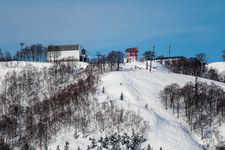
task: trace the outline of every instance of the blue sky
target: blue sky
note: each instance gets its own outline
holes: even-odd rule
[[[23,42],[27,45],[35,43],[40,43],[46,46],[50,44],[74,44],[79,43],[88,50],[92,56],[95,55],[96,51],[100,51],[105,54],[112,50],[119,50],[123,51],[127,48],[132,47],[138,47],[142,56],[143,51],[150,50],[155,44],[156,55],[168,55],[168,44],[172,45],[171,52],[173,56],[178,55],[193,56],[197,53],[202,52],[206,53],[209,62],[221,60],[221,56],[222,50],[225,50],[225,1],[223,0],[139,0],[48,0],[0,0],[0,47],[3,51],[8,50],[13,53],[20,48],[19,42]]]

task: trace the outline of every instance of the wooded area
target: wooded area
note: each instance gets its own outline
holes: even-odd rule
[[[224,123],[225,119],[225,91],[219,86],[214,83],[209,84],[205,82],[198,81],[196,77],[196,82],[190,82],[185,85],[181,88],[178,84],[174,83],[165,87],[163,91],[161,91],[161,98],[164,105],[166,109],[171,109],[174,114],[176,113],[178,118],[181,117],[186,117],[187,122],[190,126],[191,130],[199,131],[201,135],[202,139],[209,138],[212,132],[213,132],[213,128],[216,128]]]

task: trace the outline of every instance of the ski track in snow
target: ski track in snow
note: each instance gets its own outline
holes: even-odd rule
[[[191,134],[185,123],[175,117],[177,116],[171,114],[164,109],[160,101],[159,93],[165,85],[178,81],[184,84],[187,83],[184,81],[190,81],[190,78],[188,76],[185,80],[181,79],[180,81],[180,77],[178,74],[178,79],[169,79],[172,78],[177,78],[177,74],[169,74],[165,72],[155,71],[151,73],[145,70],[124,70],[125,71],[116,72],[112,72],[107,74],[102,77],[102,81],[106,91],[106,95],[113,99],[117,99],[120,104],[127,109],[137,111],[145,120],[149,121],[151,129],[148,136],[149,142],[153,148],[157,150],[160,146],[168,150],[197,150],[201,148]],[[121,92],[123,92],[125,98],[122,102],[118,100]],[[148,104],[148,109],[144,109],[146,104]],[[168,75],[170,77],[168,80]],[[119,84],[122,83],[122,85]]]

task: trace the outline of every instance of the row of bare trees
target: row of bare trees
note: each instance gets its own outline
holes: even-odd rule
[[[183,74],[197,76],[202,76],[203,71],[202,64],[198,59],[194,58],[184,58],[186,57],[175,60],[171,60],[170,62],[166,62],[166,64],[172,72]]]
[[[144,58],[146,62],[146,70],[150,69],[148,70],[151,71],[152,71],[152,61],[153,61],[155,57],[154,46],[152,51],[145,51],[143,54]],[[150,60],[150,64],[148,63]]]
[[[25,47],[20,50],[16,51],[15,55],[13,55],[8,51],[6,51],[3,53],[0,48],[0,61],[10,61],[14,60],[23,61],[46,61],[47,59],[47,48],[40,44],[32,44],[31,46],[27,46]]]
[[[81,70],[70,65],[66,64],[56,64],[49,68],[43,68],[43,70],[38,70],[34,67],[29,65],[21,71],[19,72],[12,71],[7,73],[4,80],[2,82],[2,91],[0,95],[0,126],[1,138],[13,148],[19,147],[22,148],[33,145],[38,145],[42,147],[44,141],[46,141],[53,135],[57,132],[56,128],[48,134],[47,135],[47,121],[51,121],[52,117],[53,117],[49,110],[50,106],[49,103],[51,102],[52,106],[50,107],[55,110],[55,115],[58,110],[56,106],[57,104],[61,106],[63,101],[51,101],[52,97],[53,97],[63,92],[63,89],[73,81],[78,80],[82,75]],[[50,127],[49,123],[48,127]],[[45,142],[45,146],[47,143]]]
[[[27,47],[23,48],[22,49],[17,51],[15,55],[15,59],[17,60],[24,61],[46,61],[47,57],[47,48],[45,47],[41,44],[33,44],[30,46],[25,46]]]
[[[204,65],[196,58],[188,58],[188,59],[184,57],[185,58],[177,59],[179,60],[174,60],[170,61],[170,65],[168,61],[166,64],[168,66],[170,66],[171,71],[175,72],[176,73],[184,74],[189,75],[202,77],[218,81],[223,82],[224,82],[225,78],[223,74],[219,74],[217,70],[213,68],[209,68]]]
[[[109,53],[107,57],[107,61],[111,71],[115,70],[119,70],[120,68],[120,64],[123,63],[124,59],[124,54],[120,51],[113,51],[109,52]]]
[[[102,56],[100,52],[97,53],[97,59],[94,59],[89,62],[91,63],[97,67],[100,72],[113,71],[118,70],[116,71],[120,70],[120,66],[123,62],[124,64],[124,53],[120,51],[112,51],[108,53],[107,56],[103,55]]]
[[[13,59],[12,56],[9,51],[2,52],[1,48],[0,50],[0,61],[9,61]]]
[[[187,119],[187,121],[191,127],[191,129],[196,131],[200,131],[202,138],[207,138],[210,134],[210,130],[211,128],[220,126],[225,120],[225,91],[219,86],[213,83],[209,84],[204,82],[197,81],[197,77],[195,82],[190,82],[185,85],[181,88],[178,84],[174,83],[165,87],[163,91],[161,91],[161,97],[163,102],[166,109],[172,109],[173,113],[176,113],[178,118],[181,116],[185,116]]]

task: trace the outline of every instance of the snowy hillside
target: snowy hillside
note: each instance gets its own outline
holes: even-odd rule
[[[112,101],[128,110],[133,110],[143,117],[147,121],[150,123],[150,131],[144,135],[149,140],[145,143],[150,143],[154,150],[162,147],[168,150],[195,150],[202,149],[199,144],[203,144],[201,140],[199,135],[191,133],[189,126],[185,123],[184,119],[178,119],[168,110],[166,111],[161,102],[159,97],[159,93],[165,86],[173,83],[177,83],[182,86],[190,81],[194,81],[196,77],[190,76],[171,73],[169,74],[167,69],[161,65],[157,63],[153,63],[153,72],[150,72],[144,69],[146,64],[137,62],[135,63],[126,64],[122,67],[122,71],[113,72],[107,73],[102,76],[98,91],[96,95],[98,101]],[[59,136],[55,138],[50,147],[53,148],[57,146],[63,147],[63,146],[67,140],[70,144],[70,148],[80,146],[81,148],[85,148],[84,143],[88,144],[87,143],[88,140],[82,138],[74,139],[71,131],[63,131]],[[91,133],[89,137],[99,137],[99,134]],[[208,82],[213,82],[211,80],[200,78],[201,81]],[[120,98],[122,92],[124,96],[124,100],[121,101]],[[224,87],[223,83],[215,82],[217,84]],[[104,95],[101,91],[104,86],[105,91]],[[221,128],[222,132],[224,130]]]
[[[173,74],[169,74],[160,70],[156,70],[152,73],[144,70],[130,70],[128,71],[119,72],[115,72],[105,75],[102,79],[103,83],[101,85],[105,87],[107,96],[111,97],[111,99],[118,100],[120,93],[123,92],[125,97],[124,101],[120,101],[118,102],[126,108],[129,109],[135,110],[141,114],[146,120],[150,122],[151,131],[148,135],[149,142],[155,150],[161,147],[172,150],[189,150],[200,149],[197,143],[185,125],[181,121],[177,120],[175,116],[168,114],[163,107],[160,101],[159,97],[159,93],[165,85],[176,82],[183,85],[187,81],[193,80],[192,78],[186,77],[180,78],[180,76]],[[126,67],[130,68],[129,63]],[[149,107],[146,110],[145,106]],[[122,83],[122,85],[119,84]]]
[[[207,67],[215,69],[217,69],[219,73],[225,74],[225,62],[212,62],[214,63],[209,63],[207,66]]]
[[[11,61],[9,62],[0,62],[0,73],[1,71],[0,77],[0,81],[2,81],[2,80],[6,74],[7,72],[12,71],[13,71],[13,70],[18,72],[19,71],[20,71],[27,66],[31,65],[35,67],[40,69],[44,67],[48,67],[52,65],[51,63],[34,62],[30,62],[20,61],[22,62],[16,61]]]
[[[8,62],[0,62],[0,73],[1,71],[0,77],[0,81],[2,81],[2,80],[6,74],[7,72],[12,71],[14,71],[12,70],[19,72],[17,71],[21,71],[24,68],[28,66],[33,66],[38,69],[43,69],[44,67],[48,67],[47,68],[53,65],[53,63],[43,62],[35,62],[19,61],[10,61]],[[76,64],[74,65],[76,65],[80,68],[87,68],[85,67],[89,64],[81,62],[76,62]]]
[[[176,83],[182,86],[191,81],[195,81],[195,77],[186,75],[182,75],[168,72],[166,68],[158,63],[153,63],[153,71],[151,72],[145,69],[145,63],[136,62],[134,63],[127,63],[120,66],[122,67],[120,71],[108,72],[100,76],[100,82],[94,95],[95,99],[90,99],[95,100],[99,103],[106,102],[110,103],[113,102],[118,106],[128,111],[133,111],[149,123],[149,131],[144,133],[144,138],[148,140],[142,144],[142,148],[146,148],[147,144],[150,144],[153,150],[159,150],[161,146],[165,150],[201,150],[201,144],[206,144],[201,139],[199,134],[189,130],[191,128],[186,124],[184,116],[177,120],[177,116],[172,114],[171,110],[166,110],[162,104],[159,95],[160,91],[167,85],[174,83]],[[79,130],[77,138],[74,138],[75,128],[76,124],[64,128],[55,135],[48,143],[48,148],[53,150],[58,146],[63,149],[67,141],[69,144],[70,150],[77,150],[78,146],[83,150],[87,148],[87,145],[91,144],[89,138],[98,138],[107,134],[106,131],[99,132],[98,130],[94,130],[96,124],[92,124],[93,128],[85,136]],[[19,71],[30,64],[39,69],[53,65],[49,63],[38,63],[16,62],[10,62],[6,64],[0,63],[1,74],[0,79],[2,80],[8,71],[14,70]],[[210,83],[213,82],[225,89],[225,87],[223,83],[201,78],[199,80]],[[225,126],[221,126],[218,130],[220,134],[218,135],[224,137]],[[84,68],[88,65],[85,63],[76,63],[80,68]],[[90,113],[97,111],[98,107],[90,109]],[[132,132],[124,126],[120,126],[127,132]],[[216,143],[219,141],[215,138],[210,142]],[[122,93],[123,95],[123,100],[120,99]],[[105,92],[102,92],[103,88]]]

